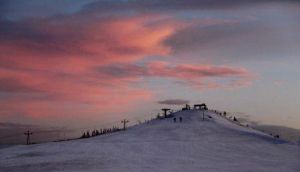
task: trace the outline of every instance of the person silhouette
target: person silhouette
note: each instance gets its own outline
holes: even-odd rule
[[[174,123],[176,123],[176,118],[173,118]]]
[[[181,118],[180,116],[179,121],[182,122],[182,117]]]

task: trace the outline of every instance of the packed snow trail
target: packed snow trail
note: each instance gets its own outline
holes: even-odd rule
[[[25,146],[16,146],[3,149],[0,150],[0,172],[20,172],[24,171],[33,172],[46,171],[69,172],[89,171],[118,172],[193,172],[197,171],[210,172],[220,171],[237,172],[249,171],[262,172],[300,172],[300,147],[290,143],[278,140],[264,133],[248,128],[237,125],[221,116],[209,111],[205,112],[205,121],[202,121],[202,111],[194,110],[175,112],[174,117],[178,118],[175,124],[172,118],[152,120],[148,123],[135,126],[123,131],[111,134],[85,139]],[[182,123],[178,122],[179,117],[183,118]]]

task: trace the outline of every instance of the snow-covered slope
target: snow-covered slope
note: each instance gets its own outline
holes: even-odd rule
[[[0,150],[0,171],[6,172],[37,171],[68,171],[72,172],[79,171],[130,172],[175,172],[226,171],[231,172],[235,171],[239,172],[246,171],[265,172],[270,171],[287,172],[291,171],[300,172],[300,147],[293,144],[277,140],[265,134],[249,128],[242,127],[212,112],[205,111],[206,120],[202,122],[202,111],[191,110],[174,113],[177,118],[177,123],[173,123],[173,118],[169,118],[160,120],[154,120],[147,123],[132,127],[127,130],[107,135],[85,139],[63,142],[49,143],[37,145],[21,146],[16,146],[3,149]],[[183,123],[178,123],[178,117],[183,117]]]

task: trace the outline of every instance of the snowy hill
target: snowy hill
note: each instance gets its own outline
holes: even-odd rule
[[[300,147],[294,144],[274,139],[273,137],[258,131],[240,126],[210,111],[205,112],[206,120],[202,122],[202,111],[192,110],[176,112],[174,115],[177,119],[175,124],[172,118],[154,120],[147,123],[132,127],[127,130],[111,134],[86,139],[26,146],[17,146],[6,148],[0,150],[0,171],[6,172],[37,171],[88,171],[121,172],[178,172],[190,172],[203,171],[207,172],[216,171],[246,171],[265,172],[270,171],[287,172],[291,171],[300,172]],[[183,118],[182,124],[178,122],[179,117]]]

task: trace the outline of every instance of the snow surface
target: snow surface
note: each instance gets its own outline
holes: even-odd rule
[[[217,171],[240,172],[247,171],[254,172],[279,172],[300,171],[300,146],[280,140],[276,140],[267,134],[248,128],[240,126],[210,111],[205,111],[206,120],[202,121],[202,111],[192,110],[178,112],[174,114],[177,119],[177,123],[173,123],[173,118],[169,118],[160,120],[155,120],[139,125],[130,128],[125,131],[84,139],[62,142],[44,143],[46,144],[16,146],[0,149],[0,172],[20,172],[25,171],[32,172],[53,171],[60,172],[64,171],[75,172],[83,171],[124,172],[200,172],[200,171],[211,172]],[[183,123],[178,123],[178,117],[183,117]]]

